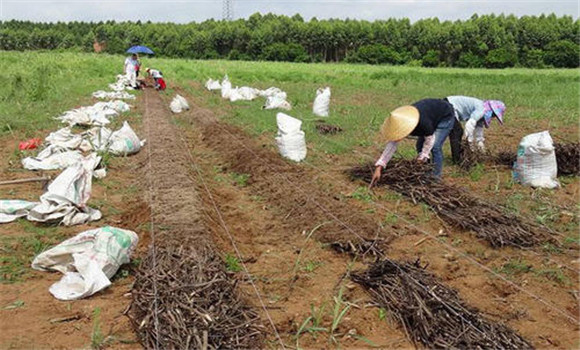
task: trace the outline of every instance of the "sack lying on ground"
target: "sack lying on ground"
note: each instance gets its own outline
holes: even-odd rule
[[[230,97],[230,93],[232,89],[232,86],[227,75],[223,78],[221,85],[221,94],[222,98],[227,99],[231,98]]]
[[[116,91],[108,92],[101,90],[100,90],[93,93],[92,96],[96,98],[103,99],[134,99],[137,98],[133,95],[125,91]]]
[[[205,85],[206,89],[211,91],[214,90],[219,90],[221,89],[221,85],[219,81],[211,79],[208,79],[208,80]]]
[[[92,180],[93,172],[101,159],[95,152],[74,165],[66,169],[48,186],[48,190],[40,198],[40,204],[30,209],[26,220],[40,222],[54,222],[61,223],[67,226],[86,223],[90,221],[99,220],[101,217],[101,211],[86,206],[91,194]]]
[[[45,141],[48,146],[53,146],[65,150],[76,150],[87,151],[91,150],[91,146],[89,142],[85,139],[84,134],[73,134],[70,127],[66,127],[58,130],[49,134],[45,139]]]
[[[83,157],[80,151],[74,150],[67,150],[57,146],[51,145],[43,150],[35,157],[28,157],[21,160],[22,164],[25,169],[32,170],[49,170],[64,169],[82,161]]]
[[[136,153],[144,146],[146,140],[140,140],[136,134],[126,121],[125,121],[120,129],[112,133],[109,139],[109,143],[108,148],[109,152],[115,155],[128,155]]]
[[[11,222],[21,217],[27,216],[30,209],[38,205],[38,202],[32,202],[21,200],[0,200],[0,223],[6,223]]]
[[[274,109],[279,108],[277,109],[291,110],[291,106],[289,102],[285,100],[285,92],[284,95],[276,95],[267,97],[266,101],[262,109]]]
[[[297,162],[303,160],[306,156],[307,151],[304,132],[300,130],[302,121],[282,113],[278,113],[276,119],[277,117],[278,132],[276,137],[276,141],[281,155],[286,158],[290,159]]]
[[[170,108],[173,113],[180,113],[185,110],[189,110],[189,105],[186,99],[179,95],[176,95],[176,96],[172,101],[170,104]]]
[[[131,76],[125,75],[117,75],[117,79],[116,83],[109,84],[109,88],[114,91],[122,91],[132,86],[133,82]]]
[[[330,88],[326,87],[325,89],[318,89],[316,93],[316,97],[313,104],[313,113],[318,116],[323,117],[327,117],[329,114],[329,106],[331,94]]]
[[[532,134],[523,137],[518,147],[517,157],[513,173],[514,179],[524,185],[528,185],[533,187],[552,188],[560,187],[557,178],[557,163],[552,139],[548,131],[544,131]]]
[[[258,90],[250,87],[244,86],[242,87],[236,87],[235,89],[231,89],[229,94],[229,98],[231,102],[234,102],[240,100],[252,100],[258,97]]]
[[[269,97],[278,95],[279,96],[283,96],[284,99],[286,99],[286,93],[280,89],[276,87],[271,87],[265,90],[258,90],[258,95],[262,97]]]
[[[111,285],[111,279],[122,264],[130,263],[130,257],[138,244],[138,237],[135,232],[113,227],[107,226],[102,228],[85,231],[38,255],[32,263],[32,268],[42,271],[58,271],[64,274],[61,280],[53,284],[49,290],[54,297],[60,300],[74,300],[89,296]]]

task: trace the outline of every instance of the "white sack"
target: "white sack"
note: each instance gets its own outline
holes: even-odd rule
[[[0,223],[7,223],[15,220],[21,217],[27,216],[29,210],[39,204],[38,202],[32,202],[21,200],[0,200]]]
[[[220,82],[216,80],[210,79],[209,78],[205,85],[206,89],[211,91],[214,90],[219,90],[222,88]]]
[[[557,180],[557,163],[552,139],[548,131],[544,131],[532,134],[523,137],[518,147],[517,160],[514,166],[514,179],[524,185],[528,185],[533,187],[554,188],[561,186]]]
[[[49,146],[53,146],[65,150],[76,150],[87,151],[91,149],[91,146],[87,140],[83,136],[83,134],[73,134],[70,127],[66,127],[58,130],[49,134],[45,139],[45,144]]]
[[[101,90],[100,90],[93,93],[92,96],[96,98],[103,99],[134,99],[137,98],[133,95],[125,91],[118,91],[108,92]]]
[[[130,263],[130,257],[138,244],[138,237],[135,232],[108,226],[102,228],[85,231],[38,255],[32,263],[32,268],[42,271],[58,271],[64,274],[61,280],[53,284],[49,290],[54,297],[61,300],[73,300],[89,296],[111,285],[111,279],[122,264]]]
[[[141,141],[134,131],[129,125],[127,121],[125,121],[120,129],[114,132],[110,135],[109,142],[107,147],[110,152],[115,155],[128,155],[133,154],[138,152],[145,143],[145,140]]]
[[[48,190],[40,198],[40,204],[31,209],[27,217],[28,221],[47,222],[59,222],[67,226],[84,223],[101,219],[101,212],[87,206],[87,201],[89,200],[91,192],[93,171],[100,161],[100,157],[93,153],[83,159],[78,163],[66,169],[48,186]]]
[[[258,90],[258,95],[262,97],[269,97],[278,95],[279,96],[283,96],[284,99],[286,99],[286,93],[280,89],[276,87],[271,87],[265,90]]]
[[[223,78],[221,85],[221,94],[222,98],[227,99],[231,98],[230,97],[230,93],[232,89],[232,86],[227,75]]]
[[[292,160],[298,162],[305,159],[307,151],[304,132],[300,130],[302,122],[299,120],[283,113],[278,113],[276,117],[277,118],[278,132],[276,137],[276,141],[281,155],[284,157]]]
[[[242,87],[236,87],[235,89],[231,89],[229,96],[230,101],[233,102],[240,100],[252,100],[258,97],[258,90],[250,87],[244,86]]]
[[[285,93],[282,95],[276,95],[267,97],[266,101],[262,109],[275,109],[277,108],[287,110],[291,110],[291,106],[289,102],[285,100]]]
[[[50,170],[63,169],[78,163],[82,161],[83,157],[80,151],[63,149],[57,146],[51,145],[43,150],[35,157],[29,157],[22,159],[22,164],[25,169],[32,170]]]
[[[331,94],[330,88],[326,87],[325,89],[318,89],[316,92],[316,97],[313,104],[313,113],[318,116],[323,117],[327,117],[329,114],[329,106]]]
[[[170,104],[170,109],[171,109],[173,113],[180,113],[185,110],[189,110],[189,105],[186,99],[179,95],[176,95],[176,96],[172,101]]]

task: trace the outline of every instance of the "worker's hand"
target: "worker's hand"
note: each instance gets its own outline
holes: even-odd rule
[[[377,166],[373,174],[371,182],[369,185],[369,189],[370,189],[375,185],[377,184],[381,177],[382,171],[382,166]]]
[[[419,157],[416,158],[416,161],[419,163],[426,163],[428,160],[428,158],[419,156]]]
[[[477,150],[483,153],[486,151],[485,146],[483,141],[479,140],[476,143]]]

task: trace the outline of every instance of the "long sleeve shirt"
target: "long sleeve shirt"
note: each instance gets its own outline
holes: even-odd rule
[[[450,96],[446,98],[453,106],[457,114],[459,121],[466,121],[465,128],[465,132],[467,139],[470,143],[474,141],[482,142],[484,141],[483,130],[484,101],[478,99],[473,97],[463,96]]]
[[[375,164],[375,166],[379,166],[386,167],[387,163],[391,160],[398,147],[398,141],[392,141],[388,142],[383,152],[380,157]],[[429,159],[429,156],[434,144],[435,139],[435,135],[430,135],[425,137],[422,149],[418,157],[419,160]]]

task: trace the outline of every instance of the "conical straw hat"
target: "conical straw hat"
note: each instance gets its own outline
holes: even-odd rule
[[[418,110],[416,107],[408,105],[400,107],[392,111],[389,117],[386,118],[381,128],[381,135],[384,141],[386,142],[399,140],[409,135],[418,124],[420,115]]]

